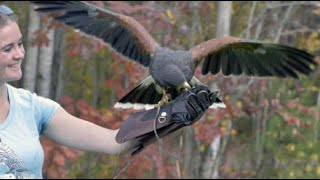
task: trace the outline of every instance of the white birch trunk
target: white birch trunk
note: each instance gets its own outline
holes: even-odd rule
[[[51,29],[48,33],[47,35],[49,39],[48,45],[46,46],[41,47],[39,52],[38,73],[38,81],[37,79],[38,84],[37,86],[38,94],[45,97],[49,97],[50,96],[51,82],[51,74],[53,58],[54,50],[53,46],[54,44],[54,29]]]
[[[29,5],[28,24],[27,38],[26,49],[26,55],[24,63],[24,69],[23,84],[23,88],[27,89],[33,92],[35,91],[36,83],[37,67],[38,51],[38,47],[35,43],[35,37],[33,33],[40,28],[40,20],[39,16],[33,9],[31,5]]]
[[[232,1],[218,1],[217,4],[217,22],[216,37],[220,37],[228,35],[230,35],[231,14],[232,8]]]
[[[212,178],[214,179],[219,178],[219,169],[221,156],[222,152],[221,152],[223,148],[221,146],[222,139],[220,135],[217,135],[211,144],[206,155],[208,156],[204,158],[204,159],[202,167],[211,167],[209,168],[202,168],[201,176],[204,178]],[[221,37],[225,36],[230,35],[231,14],[232,12],[232,2],[230,1],[218,1],[217,4],[217,22],[216,37]],[[216,86],[213,81],[211,82],[209,87]]]

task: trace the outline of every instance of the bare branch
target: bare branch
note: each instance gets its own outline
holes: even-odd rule
[[[252,21],[255,10],[256,9],[257,1],[253,1],[252,7],[250,13],[247,24],[246,35],[245,37],[248,39],[250,38],[250,30],[252,26]]]
[[[292,30],[288,30],[281,33],[281,36],[293,35],[297,33],[304,33],[311,32],[315,32],[319,31],[315,29],[311,29],[306,27],[302,27],[302,28]]]
[[[266,7],[260,11],[260,13],[256,16],[254,16],[254,12],[252,17],[256,17],[253,21],[253,22],[249,22],[249,19],[248,21],[248,25],[249,27],[249,23],[251,24],[250,27],[251,27],[257,24],[257,26],[254,39],[258,39],[260,36],[261,31],[265,16],[266,16],[267,12],[271,10],[288,6],[293,6],[302,5],[309,6],[307,5],[317,6],[317,2],[305,1],[300,1],[280,3],[272,1],[268,1],[264,2],[267,3]],[[248,28],[247,28],[240,33],[240,37],[242,37],[244,33],[247,33]],[[256,23],[260,23],[258,24]],[[246,37],[248,37],[247,35]],[[252,12],[252,9],[251,10]]]
[[[291,3],[287,9],[285,14],[281,21],[275,37],[274,38],[273,42],[278,43],[283,29],[286,24],[288,21],[291,15],[293,7],[295,3]]]
[[[296,1],[292,2],[287,2],[276,4],[275,4],[272,6],[267,8],[271,9],[280,8],[288,6],[289,6],[293,5],[291,6],[304,5],[313,5],[315,6],[319,3],[316,1]]]
[[[316,121],[314,127],[314,142],[317,142],[318,138],[318,125],[320,118],[320,91],[319,89],[317,100],[317,106],[318,112],[316,114]]]

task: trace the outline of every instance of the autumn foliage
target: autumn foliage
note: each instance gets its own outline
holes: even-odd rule
[[[220,90],[219,95],[226,104],[227,109],[208,110],[202,118],[192,127],[201,158],[217,135],[229,140],[224,150],[220,155],[222,159],[219,171],[222,178],[279,178],[320,177],[320,146],[317,141],[319,137],[319,101],[320,71],[318,67],[313,75],[296,80],[288,79],[237,77],[223,77],[222,75],[203,77],[198,69],[195,74],[198,79],[212,88]],[[116,129],[134,111],[114,109],[113,105],[131,89],[140,83],[148,74],[146,69],[114,52],[109,46],[94,38],[89,38],[68,28],[66,35],[65,62],[65,94],[60,100],[61,105],[70,113],[76,116],[107,128]],[[183,178],[186,170],[182,166],[184,148],[180,144],[184,134],[184,129],[173,134],[163,139],[163,144],[157,143],[152,144],[137,156],[133,157],[129,154],[118,156],[114,156],[86,153],[60,146],[46,139],[42,139],[45,153],[44,176],[50,178]],[[178,49],[182,48],[187,49],[192,45],[214,36],[215,26],[211,18],[215,15],[216,6],[212,2],[201,2],[198,8],[198,16],[194,15],[194,6],[188,2],[176,2],[151,4],[155,2],[107,2],[95,1],[96,5],[109,8],[116,12],[132,16],[138,21],[150,32],[161,45]],[[283,37],[281,43],[303,48],[312,47],[312,51],[319,51],[319,32],[315,33],[299,33]],[[241,2],[235,2],[232,35],[241,36],[247,22],[243,13],[249,11],[252,6]],[[261,36],[261,40],[269,40],[275,20],[271,18],[265,21],[265,28]],[[39,38],[37,42],[39,46],[47,41],[44,31],[35,32]],[[311,19],[304,18],[305,24],[312,24]],[[298,13],[313,17],[308,13],[303,11]],[[195,29],[191,28],[194,23],[198,23]],[[264,9],[262,5],[257,7],[258,10]],[[251,27],[258,28],[257,22]]]

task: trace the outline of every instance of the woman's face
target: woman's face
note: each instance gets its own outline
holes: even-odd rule
[[[8,22],[8,24],[7,24],[1,28],[0,29],[0,84],[5,83],[11,81],[19,80],[22,76],[21,64],[23,59],[24,59],[25,53],[25,52],[22,41],[22,35],[19,28],[18,24],[15,22]]]

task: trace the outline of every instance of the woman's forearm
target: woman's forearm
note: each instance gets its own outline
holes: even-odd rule
[[[113,130],[102,127],[92,123],[88,121],[82,120],[73,116],[69,114],[62,108],[57,110],[56,114],[51,121],[48,126],[44,133],[46,136],[60,144],[70,147],[85,151],[112,154],[116,154],[125,152],[134,147],[135,142],[131,141],[126,142],[121,144],[117,143],[115,139],[118,130]]]

